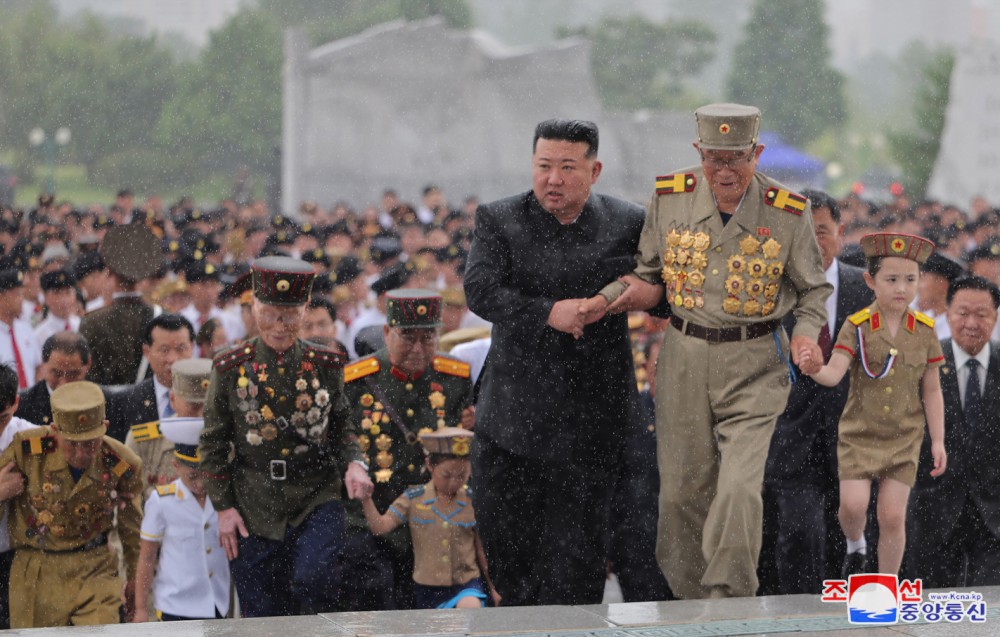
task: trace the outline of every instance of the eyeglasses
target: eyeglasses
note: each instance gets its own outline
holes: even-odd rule
[[[422,329],[411,331],[400,331],[399,337],[403,343],[409,347],[412,347],[418,344],[425,346],[435,344],[437,340],[437,330]]]
[[[734,170],[741,167],[745,164],[750,162],[755,158],[756,145],[753,145],[747,156],[740,156],[728,160],[724,160],[714,157],[708,157],[701,151],[701,160],[703,164],[714,169],[719,170],[723,168],[727,168]]]

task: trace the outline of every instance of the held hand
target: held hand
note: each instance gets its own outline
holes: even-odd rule
[[[947,456],[943,442],[939,442],[935,443],[932,443],[931,450],[933,461],[933,468],[929,474],[933,477],[938,477],[944,473],[947,467]]]
[[[373,489],[373,485],[368,474],[359,463],[353,462],[349,464],[345,474],[344,481],[347,492],[349,498],[357,500],[363,499],[366,493],[370,495]]]
[[[0,501],[5,501],[13,498],[23,492],[24,486],[24,477],[17,469],[13,461],[0,468]]]
[[[232,560],[238,556],[238,546],[236,534],[238,531],[243,538],[249,537],[249,535],[241,515],[235,508],[229,508],[218,512],[218,521],[220,541],[226,553],[227,559]]]
[[[558,331],[573,335],[578,340],[583,334],[583,329],[585,324],[584,317],[579,311],[582,299],[565,299],[555,303],[550,312],[547,322],[549,326]]]
[[[148,612],[145,608],[136,608],[135,612],[132,618],[132,623],[144,623],[150,621],[149,617]]]
[[[793,362],[798,365],[802,372],[808,375],[813,375],[820,371],[823,365],[823,356],[822,351],[816,341],[805,336],[800,335],[792,336],[790,343],[790,348]]]
[[[662,285],[649,283],[633,275],[626,275],[618,279],[627,285],[626,290],[606,308],[606,313],[612,314],[630,311],[647,310],[655,306],[661,300],[665,290]]]
[[[608,305],[607,301],[602,295],[598,294],[582,302],[579,307],[579,312],[583,317],[585,324],[590,324],[599,320],[605,316],[605,312]]]
[[[462,411],[461,418],[461,428],[468,430],[473,430],[475,425],[475,419],[476,409],[474,405],[471,405]]]
[[[496,590],[496,589],[491,587],[489,592],[490,600],[494,607],[499,607],[502,600],[501,596]]]
[[[135,622],[134,618],[137,611],[135,600],[135,584],[134,580],[130,580],[125,583],[123,591],[123,607],[126,623]]]

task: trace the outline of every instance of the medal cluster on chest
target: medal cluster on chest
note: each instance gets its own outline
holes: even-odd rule
[[[248,426],[245,438],[250,445],[257,446],[277,440],[281,432],[291,429],[302,444],[296,445],[292,451],[297,454],[305,453],[310,448],[308,443],[319,444],[324,441],[330,408],[330,395],[328,390],[322,387],[313,363],[304,360],[295,373],[294,392],[280,386],[288,383],[286,376],[290,370],[282,365],[271,369],[264,362],[240,365],[236,382],[236,407]],[[281,415],[292,411],[288,419]]]

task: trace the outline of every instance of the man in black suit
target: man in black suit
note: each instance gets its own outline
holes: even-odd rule
[[[193,327],[187,319],[177,314],[160,314],[148,322],[142,335],[142,352],[148,359],[153,376],[112,395],[108,409],[110,423],[107,435],[124,442],[134,426],[158,423],[161,418],[174,415],[169,402],[169,393],[172,382],[171,367],[175,361],[192,357],[195,337]],[[155,425],[140,438],[148,440],[161,438]],[[154,468],[143,463],[146,469],[151,472]]]
[[[922,578],[924,588],[951,588],[1000,585],[1000,465],[996,460],[1000,447],[1000,354],[996,345],[989,340],[997,320],[1000,290],[994,283],[977,276],[967,276],[952,282],[949,288],[947,317],[952,337],[941,342],[946,361],[940,370],[945,409],[945,445],[948,455],[948,470],[935,479],[928,474],[932,464],[929,440],[925,432],[916,483],[910,495],[907,535],[906,574],[912,578]]]
[[[837,517],[839,490],[836,456],[838,425],[846,400],[849,381],[847,377],[835,388],[825,388],[797,370],[797,380],[791,390],[785,411],[778,419],[772,439],[765,471],[765,553],[773,550],[773,560],[761,560],[760,571],[774,567],[774,573],[761,572],[767,593],[817,593],[824,578],[839,573],[844,547]],[[874,295],[864,282],[863,270],[838,260],[844,228],[836,201],[824,192],[805,190],[802,194],[810,199],[815,233],[822,257],[827,280],[835,289],[826,302],[828,322],[821,331],[818,341],[827,362],[840,329],[848,316],[871,303]],[[794,324],[794,316],[788,315],[783,323],[790,334]]]
[[[465,290],[470,310],[493,323],[493,343],[483,371],[473,454],[477,518],[493,580],[506,605],[600,603],[603,591],[606,556],[606,506],[629,427],[634,421],[635,384],[625,314],[609,315],[587,326],[579,306],[607,283],[631,271],[645,214],[639,206],[590,191],[600,174],[597,126],[588,121],[548,120],[536,126],[532,159],[533,190],[479,207],[465,278]]]
[[[19,405],[14,415],[35,424],[42,425],[51,424],[52,416],[50,397],[52,391],[64,384],[84,380],[91,366],[90,350],[85,338],[78,333],[67,331],[63,331],[50,336],[42,346],[42,362],[40,379],[36,384],[20,393]]]

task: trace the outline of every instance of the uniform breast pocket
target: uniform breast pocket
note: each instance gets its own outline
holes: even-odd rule
[[[171,528],[169,526],[165,535],[165,540],[169,540],[173,542],[187,546],[197,546],[200,544],[199,539],[199,529],[185,528]]]
[[[900,353],[897,357],[895,367],[897,375],[902,374],[895,385],[903,387],[908,398],[906,402],[910,411],[923,409],[919,389],[921,380],[927,365],[926,356],[923,352],[912,352],[908,351]],[[903,402],[903,397],[899,397],[899,401]]]

